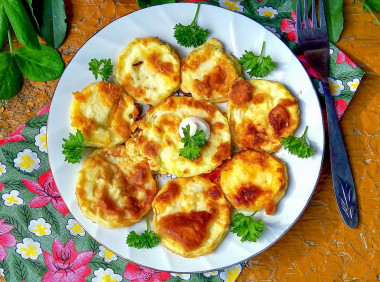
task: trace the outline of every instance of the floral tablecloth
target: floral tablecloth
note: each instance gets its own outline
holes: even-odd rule
[[[71,214],[62,199],[52,176],[47,157],[46,128],[49,107],[48,106],[16,131],[0,142],[0,273],[8,281],[125,281],[235,281],[244,266],[244,262],[229,268],[205,273],[181,274],[158,271],[133,264],[111,252],[88,235]],[[304,65],[318,92],[322,91],[317,74],[305,62],[303,57],[298,54],[297,36],[295,28],[295,13],[292,9],[292,1],[282,0],[249,0],[245,1],[211,0],[208,4],[220,6],[243,14],[259,22],[288,45]],[[330,44],[330,89],[335,98],[336,108],[339,117],[343,114],[354,94],[364,73],[341,50]]]

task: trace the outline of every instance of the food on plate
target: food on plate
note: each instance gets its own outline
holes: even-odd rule
[[[129,96],[120,88],[113,84],[101,81],[93,83],[84,88],[81,92],[78,91],[73,93],[74,99],[71,106],[70,118],[72,127],[81,131],[85,139],[85,145],[93,147],[111,147],[124,142],[130,137],[131,131],[131,125],[138,114],[138,110],[135,105],[133,99]]]
[[[120,86],[139,103],[155,105],[175,92],[180,87],[180,60],[173,47],[166,43],[155,37],[147,37],[145,38],[137,38],[128,44],[128,45],[120,54],[115,65],[116,75],[116,79]]]
[[[253,79],[248,82],[242,79],[238,79],[232,85],[229,92],[229,102],[227,108],[227,116],[231,132],[233,144],[244,150],[251,149],[260,151],[273,152],[277,151],[281,146],[281,137],[286,137],[293,134],[298,126],[299,122],[299,111],[297,99],[279,82],[255,79]]]
[[[212,37],[209,41],[191,51],[187,57],[181,60],[181,90],[187,93],[191,93],[194,98],[205,100],[212,102],[226,102],[228,99],[228,94],[229,88],[235,79],[242,76],[241,66],[236,58],[224,50],[222,43]]]
[[[231,138],[227,120],[219,110],[211,103],[189,97],[170,97],[148,110],[144,119],[138,121],[133,124],[134,131],[137,127],[140,131],[135,142],[134,150],[134,154],[143,156],[147,158],[151,168],[163,174],[169,173],[178,176],[192,176],[211,171],[219,165],[230,156],[230,148]],[[180,149],[184,148],[185,144],[181,142],[181,137],[179,131],[179,127],[182,121],[191,116],[198,117],[207,122],[210,128],[210,135],[204,147],[201,147],[200,156],[193,160],[188,159],[180,155]]]
[[[199,176],[186,178],[180,178],[167,182],[163,188],[159,191],[152,204],[154,213],[152,225],[155,233],[161,238],[161,243],[168,249],[177,254],[187,257],[194,257],[212,253],[228,232],[230,223],[230,205],[225,198],[219,186],[213,183],[206,178]]]
[[[283,196],[287,188],[287,172],[285,163],[265,152],[259,152],[251,150],[235,154],[231,159],[224,162],[221,168],[220,185],[227,199],[237,210],[246,211],[253,211],[265,209],[266,214],[273,215],[275,211],[276,204]]]
[[[151,205],[157,189],[148,162],[143,158],[129,156],[126,146],[120,145],[112,148],[98,149],[92,152],[90,156],[86,158],[80,171],[79,172],[76,187],[76,195],[78,204],[84,215],[96,223],[108,228],[125,227],[137,222],[151,209]]]

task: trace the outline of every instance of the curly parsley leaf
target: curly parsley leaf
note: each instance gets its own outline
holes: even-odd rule
[[[69,162],[70,163],[79,163],[82,157],[82,153],[85,148],[88,148],[84,144],[85,139],[80,130],[78,130],[75,135],[71,133],[69,135],[68,139],[63,138],[64,143],[62,145],[63,150],[62,152],[64,156],[65,154],[65,161]]]
[[[261,219],[257,221],[254,220],[253,217],[256,213],[255,211],[252,215],[248,216],[247,216],[242,213],[234,213],[231,222],[231,228],[232,226],[231,232],[237,234],[237,236],[241,237],[241,242],[247,241],[256,242],[256,241],[260,236],[264,229],[264,223]]]
[[[185,137],[181,138],[181,142],[184,143],[184,148],[180,149],[179,155],[191,160],[192,161],[200,156],[201,148],[204,147],[207,141],[206,136],[203,130],[199,130],[197,129],[194,135],[190,137],[190,125],[187,125],[186,127],[182,129],[183,131],[184,136]]]
[[[306,139],[306,135],[308,128],[308,126],[306,126],[305,130],[302,136],[300,137],[296,137],[292,135],[288,137],[281,137],[281,142],[284,146],[284,148],[288,150],[291,154],[295,155],[301,158],[308,158],[314,154],[314,150],[308,143]]]
[[[265,41],[264,40],[262,47],[261,52],[259,56],[257,56],[252,52],[245,51],[245,53],[239,60],[240,64],[242,65],[244,69],[248,71],[249,76],[261,77],[265,77],[268,73],[276,68],[275,64],[273,63],[271,58],[269,55],[266,57],[263,56],[263,53],[265,45]]]
[[[198,16],[200,6],[200,2],[198,2],[198,4],[195,16],[191,24],[187,26],[185,26],[181,24],[176,24],[174,28],[174,36],[176,39],[178,44],[179,44],[185,47],[197,47],[205,43],[207,38],[209,34],[209,30],[208,29],[204,29],[197,25],[196,21]]]
[[[146,220],[147,228],[142,234],[138,234],[134,231],[131,231],[128,236],[126,242],[129,247],[138,248],[138,249],[145,248],[152,248],[156,246],[160,241],[159,237],[152,231],[149,230],[149,222],[150,221]]]
[[[113,66],[111,62],[111,59],[101,59],[100,61],[95,58],[93,58],[89,63],[89,69],[93,74],[95,77],[95,79],[98,79],[99,74],[100,75],[103,81],[109,82],[109,78],[112,74],[113,70]]]

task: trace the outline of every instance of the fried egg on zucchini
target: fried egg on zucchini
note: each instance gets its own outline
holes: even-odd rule
[[[241,67],[236,58],[224,50],[223,46],[220,42],[213,38],[209,40],[209,41],[190,52],[187,58],[182,59],[181,64],[181,90],[187,93],[191,93],[194,98],[214,102],[226,102],[228,99],[228,90],[233,81],[242,75]]]
[[[76,195],[79,206],[85,216],[94,222],[108,228],[125,227],[137,222],[151,209],[151,205],[157,189],[156,184],[151,174],[150,167],[145,159],[136,157],[130,157],[125,146],[120,145],[112,148],[102,149],[96,149],[84,162],[78,176],[76,188]]]
[[[158,193],[153,202],[153,227],[154,231],[161,239],[161,243],[167,248],[175,253],[185,257],[194,257],[204,255],[213,252],[225,236],[229,229],[230,217],[230,205],[226,200],[219,186],[212,183],[206,178],[195,176],[197,177],[180,178],[167,182],[163,188]]]
[[[281,146],[281,137],[287,137],[293,134],[298,126],[299,122],[299,112],[297,99],[279,82],[255,79],[253,79],[248,82],[242,79],[238,79],[232,85],[229,92],[229,102],[227,108],[227,115],[230,127],[233,143],[243,150],[252,149],[260,151],[273,152],[277,151]]]
[[[71,125],[75,128],[81,131],[86,140],[85,141],[86,145],[94,147],[111,147],[124,142],[130,137],[131,131],[131,125],[138,114],[138,110],[135,105],[133,99],[120,88],[113,84],[101,81],[93,83],[84,88],[81,92],[73,92],[74,98],[71,107],[70,117],[71,119]]]
[[[134,150],[135,154],[146,157],[152,169],[164,174],[169,173],[178,176],[192,176],[204,173],[209,172],[219,165],[230,156],[230,133],[227,120],[219,110],[213,105],[205,101],[195,99],[191,97],[170,97],[159,104],[149,109],[144,119],[134,123],[133,129],[139,128],[140,132],[138,134]],[[210,128],[210,135],[205,145],[200,152],[200,156],[192,161],[184,157],[179,154],[180,149],[184,147],[179,131],[179,126],[182,120],[190,116],[198,117],[207,122]]]
[[[276,204],[283,196],[287,188],[287,172],[285,163],[265,152],[259,152],[251,150],[235,154],[231,159],[224,162],[221,168],[220,185],[228,200],[237,210],[246,211],[253,211],[265,209],[267,215],[272,215],[275,211]]]
[[[128,45],[121,53],[118,58],[115,66],[116,74],[116,80],[122,88],[138,102],[142,104],[148,104],[155,105],[175,92],[180,87],[180,60],[173,47],[157,38],[153,37],[137,38],[128,44]]]

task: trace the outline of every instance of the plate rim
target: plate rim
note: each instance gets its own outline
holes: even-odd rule
[[[135,262],[133,259],[126,257],[118,252],[111,249],[107,246],[105,247],[121,258],[125,259],[127,262],[136,264],[148,268],[171,273],[173,272],[181,274],[203,273],[207,272],[223,270],[239,264],[244,264],[249,260],[267,250],[275,244],[290,230],[303,214],[308,206],[317,186],[319,182],[323,166],[324,158],[325,158],[326,134],[323,124],[323,116],[320,98],[312,82],[312,81],[305,68],[298,59],[290,48],[283,41],[268,30],[260,23],[253,19],[243,13],[229,10],[220,6],[215,5],[214,3],[202,2],[202,4],[231,13],[232,13],[238,16],[242,16],[254,22],[263,28],[281,44],[291,51],[291,55],[296,59],[297,64],[301,66],[306,75],[314,93],[317,98],[318,112],[321,118],[323,130],[322,131],[321,158],[318,172],[313,189],[311,190],[310,195],[301,211],[291,224],[272,242],[256,253],[240,261],[220,267],[199,271],[183,271],[171,270],[160,268],[156,268],[140,263]],[[55,88],[53,96],[49,105],[52,105],[56,92],[61,82],[61,78],[67,70],[68,66],[78,54],[83,47],[94,37],[100,32],[112,24],[132,14],[138,13],[140,11],[163,6],[174,5],[196,5],[198,2],[180,2],[176,3],[169,3],[151,6],[133,11],[114,20],[98,30],[92,35],[78,48],[76,52],[67,64],[64,69]],[[94,236],[79,222],[69,206],[66,203],[61,196],[72,216],[81,226],[91,238],[101,245],[104,246],[98,239]],[[47,145],[49,142],[49,135],[50,107],[47,122],[46,128],[47,135]],[[49,154],[49,146],[47,146],[47,151],[49,166],[51,170],[51,154]],[[56,185],[59,192],[61,194],[59,187]],[[54,178],[53,170],[52,172],[53,178]]]

